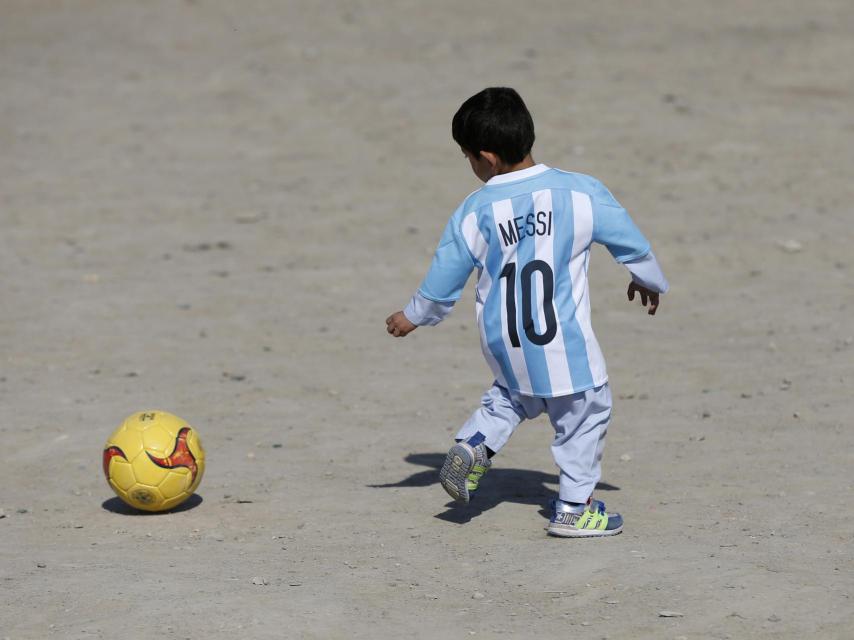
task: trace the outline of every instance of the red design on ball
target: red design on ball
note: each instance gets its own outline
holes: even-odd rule
[[[191,473],[191,484],[195,480],[197,473],[197,467],[196,460],[189,448],[187,444],[187,438],[190,431],[190,427],[184,427],[179,432],[176,438],[175,445],[171,454],[164,458],[159,458],[146,451],[150,460],[162,468],[172,469],[181,467],[188,468]]]
[[[109,480],[109,468],[111,459],[117,456],[127,460],[127,458],[123,451],[118,446],[110,446],[103,451],[103,469],[105,476]]]

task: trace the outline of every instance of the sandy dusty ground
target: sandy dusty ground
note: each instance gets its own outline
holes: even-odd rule
[[[854,618],[851,392],[854,381],[854,215],[854,11],[848,1],[590,3],[422,2],[59,2],[6,0],[0,11],[0,638],[558,638],[852,638]],[[493,83],[517,87],[526,99],[537,123],[536,160],[597,176],[613,189],[651,239],[673,286],[655,319],[623,300],[627,275],[600,249],[592,259],[594,323],[609,364],[616,405],[599,496],[626,517],[626,532],[612,540],[548,540],[544,506],[557,485],[547,422],[526,423],[497,460],[475,507],[456,509],[435,482],[450,437],[490,382],[472,322],[471,287],[448,323],[395,342],[384,334],[385,315],[401,307],[420,281],[448,215],[477,183],[449,136],[450,118],[462,99]],[[118,507],[99,470],[105,436],[129,413],[146,408],[167,409],[187,419],[203,435],[209,466],[196,500],[178,513],[141,517]]]

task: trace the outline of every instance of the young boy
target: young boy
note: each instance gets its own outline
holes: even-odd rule
[[[472,271],[477,269],[476,312],[483,353],[496,379],[482,399],[482,405],[459,430],[440,473],[441,484],[454,499],[467,504],[490,465],[492,456],[504,446],[520,422],[546,412],[556,432],[551,449],[560,472],[558,497],[552,501],[548,534],[563,537],[614,536],[622,531],[622,517],[590,497],[601,475],[600,462],[611,410],[611,398],[603,357],[591,327],[587,275],[591,242],[601,243],[631,272],[628,299],[639,293],[642,303],[653,316],[668,285],[647,241],[622,207],[597,179],[535,164],[530,152],[535,138],[533,121],[519,94],[511,88],[487,88],[465,101],[453,118],[452,135],[484,186],[467,197],[452,216],[442,236],[428,274],[406,308],[386,318],[387,332],[402,338],[421,325],[436,325],[451,311]]]

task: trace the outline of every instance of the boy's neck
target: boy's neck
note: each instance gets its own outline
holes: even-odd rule
[[[496,175],[502,175],[532,167],[536,164],[533,159],[531,154],[528,154],[521,162],[511,165],[501,164],[496,167]]]

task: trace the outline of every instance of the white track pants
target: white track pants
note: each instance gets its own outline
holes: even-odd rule
[[[466,440],[480,432],[487,447],[496,452],[504,446],[522,420],[534,418],[546,412],[556,433],[551,447],[555,462],[560,470],[559,483],[559,496],[561,500],[578,503],[587,501],[601,476],[601,459],[612,406],[611,394],[608,384],[571,395],[552,398],[542,398],[520,395],[495,383],[482,397],[482,405],[459,430],[456,439]]]

